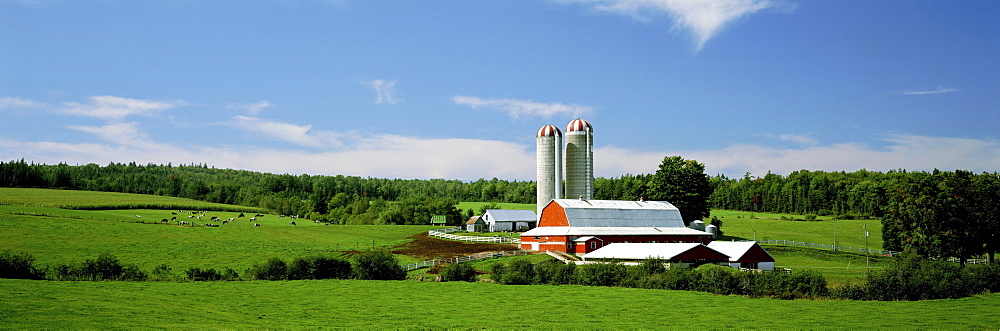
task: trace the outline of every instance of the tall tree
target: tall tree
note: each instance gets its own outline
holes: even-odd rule
[[[695,220],[702,219],[710,215],[709,199],[712,193],[709,177],[704,173],[705,165],[694,160],[686,160],[679,156],[669,156],[664,158],[655,174],[649,177],[647,184],[646,195],[650,200],[661,201],[668,201],[678,208],[686,225]]]

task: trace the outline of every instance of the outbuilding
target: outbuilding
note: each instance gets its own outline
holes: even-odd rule
[[[655,258],[665,260],[673,265],[683,267],[693,267],[703,264],[726,264],[731,258],[725,254],[700,243],[611,243],[604,247],[583,255],[582,259],[587,262],[602,261],[622,261],[626,263],[637,263],[643,260]]]
[[[517,231],[526,231],[535,227],[537,217],[534,211],[527,210],[489,209],[480,217],[484,222],[488,232]]]
[[[746,242],[714,241],[708,244],[708,247],[730,256],[728,265],[734,268],[756,269],[763,270],[774,270],[775,260],[771,255],[758,244],[752,241]]]
[[[472,216],[466,223],[466,232],[483,232],[487,226],[480,216]]]

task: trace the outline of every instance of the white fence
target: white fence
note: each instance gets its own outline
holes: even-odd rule
[[[453,232],[460,231],[462,228],[448,228],[450,229],[429,230],[427,235],[431,236],[455,240],[475,242],[509,243],[518,244],[521,242],[519,238],[514,238],[502,236],[484,237],[486,236],[468,236],[454,235],[447,232]]]
[[[408,264],[403,266],[406,271],[439,265],[444,265],[456,263],[460,263],[491,258],[510,256],[530,255],[534,252],[519,250],[517,251],[486,252],[473,255],[453,258],[437,259],[414,263]]]

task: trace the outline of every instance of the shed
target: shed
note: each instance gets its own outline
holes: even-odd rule
[[[431,218],[431,225],[442,226],[446,226],[447,224],[447,219],[446,215],[433,215]]]
[[[729,256],[700,243],[612,243],[582,256],[584,261],[605,261],[609,260],[632,261],[639,261],[654,258],[662,259],[683,266],[695,266],[703,264],[726,264],[729,260]]]
[[[484,221],[489,232],[514,231],[526,231],[534,227],[537,222],[537,218],[535,212],[530,210],[517,210],[495,209],[489,209],[480,217]]]
[[[758,244],[752,241],[748,242],[736,242],[714,241],[708,244],[708,247],[721,252],[729,256],[729,265],[734,268],[741,268],[765,270],[774,270],[775,259]]]
[[[485,230],[486,226],[485,222],[481,218],[480,216],[474,216],[469,218],[465,224],[466,226],[466,231],[471,232],[482,232]]]

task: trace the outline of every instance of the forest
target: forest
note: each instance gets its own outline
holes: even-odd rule
[[[841,219],[874,218],[882,220],[885,248],[891,250],[913,250],[921,255],[966,257],[996,252],[1000,244],[1000,176],[996,173],[973,173],[965,170],[920,172],[900,170],[881,172],[862,170],[852,172],[796,171],[785,176],[769,173],[759,178],[748,174],[738,179],[704,175],[704,164],[669,155],[655,173],[595,179],[595,199],[626,200],[648,199],[670,201],[680,208],[686,221],[708,217],[713,209],[833,216]],[[447,215],[450,223],[456,225],[480,211],[455,209],[455,204],[462,201],[534,203],[535,183],[531,181],[511,181],[494,178],[469,181],[438,179],[390,179],[337,176],[274,174],[209,167],[205,164],[171,165],[110,163],[105,166],[94,164],[72,166],[65,163],[54,165],[28,163],[23,160],[0,162],[0,187],[30,187],[118,192],[180,197],[213,202],[266,208],[280,214],[301,216],[336,224],[426,224],[432,215]]]

